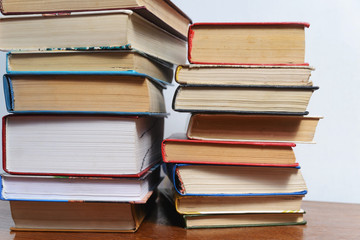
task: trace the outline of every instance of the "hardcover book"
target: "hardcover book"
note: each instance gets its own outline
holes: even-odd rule
[[[105,176],[138,177],[146,173],[150,167],[161,160],[161,142],[163,138],[163,118],[109,115],[23,115],[15,114],[3,117],[3,170],[11,174],[20,174],[70,176]]]
[[[292,143],[287,143],[243,142],[195,140],[187,139],[184,135],[178,134],[174,134],[162,142],[162,151],[163,161],[167,163],[182,163],[207,164],[247,165],[270,166],[299,166],[297,165],[293,149],[296,145]]]
[[[190,65],[181,65],[177,67],[175,78],[176,82],[183,85],[270,85],[293,86],[312,86],[312,82],[310,80],[311,73],[314,69],[308,66],[298,66],[286,65],[282,66],[276,65],[271,66],[263,65],[204,65],[192,64]]]
[[[134,177],[130,178],[122,177],[113,178],[107,177],[75,177],[53,176],[16,175],[4,174],[1,177],[1,200],[32,201],[47,201],[70,202],[76,201],[101,202],[130,202],[143,201],[150,196],[160,182],[160,167],[157,165],[140,177],[136,178]]]
[[[36,0],[0,0],[0,9],[3,15],[29,14],[36,13],[44,14],[49,13],[62,14],[81,11],[95,11],[104,10],[127,9],[133,10],[133,11],[162,28],[186,40],[188,29],[188,25],[192,23],[191,19],[174,4],[169,0],[87,0],[79,0],[75,1],[65,0],[48,0],[40,2]]]
[[[173,102],[173,110],[181,112],[212,112],[223,113],[272,114],[278,114],[307,115],[307,107],[314,90],[318,89],[318,87],[306,86],[268,86],[264,85],[252,86],[206,85],[180,85],[177,89],[174,95]]]
[[[13,231],[47,231],[70,232],[135,232],[139,227],[146,215],[152,207],[154,203],[156,194],[152,194],[153,196],[149,199],[144,199],[144,201],[134,202],[65,202],[43,201],[10,201],[10,207],[15,226],[10,228]]]
[[[68,15],[46,16],[35,16],[5,17],[0,19],[0,50],[64,50],[90,50],[103,49],[108,50],[131,49],[135,49],[174,64],[184,64],[186,59],[186,42],[167,32],[131,11],[106,11],[102,12],[79,13]]]
[[[267,22],[265,23],[196,23],[190,26],[188,37],[188,59],[190,63],[197,64],[215,64],[224,65],[263,64],[274,65],[278,64],[307,65],[304,61],[305,55],[305,28],[309,27],[309,23],[293,22]]]
[[[237,214],[205,214],[183,215],[185,222],[185,228],[211,228],[246,227],[269,226],[275,226],[298,225],[303,225],[307,223],[303,218],[304,211],[296,213],[259,213]]]
[[[255,141],[278,142],[313,143],[314,141],[314,136],[320,117],[291,116],[269,115],[252,115],[230,114],[202,114],[192,114],[188,126],[187,133],[187,137],[191,139],[221,141]]]
[[[134,75],[152,78],[165,83],[171,83],[173,76],[173,65],[164,62],[138,51],[116,50],[109,51],[105,50],[100,51],[49,51],[35,52],[29,51],[11,52],[7,54],[6,67],[6,72],[9,74],[60,74],[98,74],[103,75],[107,74],[120,75]]]
[[[142,114],[153,115],[151,114],[166,115],[165,105],[162,90],[164,85],[153,79],[145,77],[140,74],[115,75],[111,74],[96,75],[90,74],[70,74],[65,75],[61,74],[29,75],[4,75],[4,91],[7,111],[17,113],[78,113],[104,113],[141,115]]]
[[[178,213],[183,214],[226,214],[257,213],[269,213],[301,212],[301,205],[304,195],[275,195],[253,196],[184,196],[179,194],[174,188],[172,183],[168,178],[164,178],[158,187],[161,196],[168,200],[175,208]]]
[[[167,164],[165,169],[167,174],[173,183],[176,190],[180,195],[189,196],[252,196],[275,195],[303,195],[307,193],[307,190],[305,182],[298,167],[271,167],[249,166],[217,165],[189,164]]]

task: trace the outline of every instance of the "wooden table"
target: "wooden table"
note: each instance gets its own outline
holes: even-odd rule
[[[307,211],[305,218],[309,223],[304,226],[259,227],[247,228],[206,229],[197,229],[187,230],[180,227],[180,219],[174,215],[174,209],[163,200],[159,198],[157,207],[144,222],[136,233],[71,233],[27,232],[10,232],[9,227],[13,224],[10,214],[8,201],[0,201],[0,240],[7,240],[11,239],[20,240],[58,240],[62,239],[67,240],[92,240],[139,239],[194,239],[207,240],[214,239],[218,240],[239,239],[249,239],[253,240],[260,239],[288,240],[297,239],[311,239],[324,240],[339,239],[349,240],[353,239],[360,240],[360,204],[347,204],[316,202],[304,202],[303,207]]]

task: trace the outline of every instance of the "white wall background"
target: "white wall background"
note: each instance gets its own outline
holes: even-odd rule
[[[308,109],[311,116],[324,116],[318,127],[315,139],[317,144],[298,145],[295,149],[297,159],[301,166],[303,174],[308,186],[309,192],[306,198],[308,200],[360,203],[360,78],[359,74],[360,66],[360,1],[354,0],[304,0],[300,1],[288,0],[220,0],[173,0],[173,2],[192,18],[194,22],[252,22],[275,21],[305,21],[311,24],[310,28],[306,30],[306,61],[316,68],[311,78],[315,85],[320,86],[320,90],[316,91],[312,98]],[[175,132],[185,132],[189,115],[185,113],[177,113],[171,110],[171,103],[176,84],[165,92],[168,110],[172,115],[166,120],[165,137]],[[0,64],[1,76],[5,71],[5,54],[0,53]],[[0,115],[6,115],[4,99],[1,91],[0,100]]]

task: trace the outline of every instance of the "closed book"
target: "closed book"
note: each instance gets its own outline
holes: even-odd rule
[[[68,114],[58,115],[27,115],[16,114],[4,116],[3,121],[3,165],[4,171],[13,174],[72,176],[117,176],[138,177],[146,173],[149,168],[161,160],[161,142],[163,138],[163,118],[132,116],[104,115],[72,115]]]
[[[88,74],[48,74],[40,75],[36,74],[20,75],[4,75],[4,89],[7,111],[17,113],[59,113],[95,113],[99,114],[104,113],[116,113],[137,115],[146,114],[166,115],[165,105],[162,90],[164,86],[156,80],[137,74],[133,74],[129,73],[125,75],[102,74],[96,75],[90,73]]]
[[[183,215],[185,222],[185,228],[218,228],[241,227],[250,227],[273,226],[302,225],[307,224],[303,217],[304,211],[297,213],[256,213],[234,214],[203,214]]]
[[[201,112],[224,113],[268,114],[303,115],[309,114],[306,110],[311,97],[313,93],[319,87],[305,86],[269,86],[265,85],[249,86],[209,85],[180,85],[175,92],[173,100],[173,110],[181,112]]]
[[[135,232],[138,228],[154,204],[156,194],[150,194],[151,197],[138,202],[65,202],[43,201],[10,201],[10,207],[15,226],[10,228],[13,231],[36,231],[79,232]]]
[[[76,13],[69,15],[45,16],[35,16],[5,17],[0,19],[0,49],[3,50],[71,50],[118,49],[135,49],[169,62],[176,64],[184,64],[186,59],[186,43],[185,41],[170,34],[132,11],[122,11],[117,11],[92,12],[84,13]]]
[[[181,214],[226,214],[257,213],[271,213],[300,212],[301,208],[302,200],[305,195],[274,195],[252,196],[185,196],[181,195],[176,191],[168,178],[165,178],[158,187],[159,190],[162,196],[175,206],[176,211]]]
[[[178,192],[175,196],[175,206],[177,211],[181,214],[231,214],[238,213],[236,214],[247,213],[278,213],[297,212],[301,211],[301,202],[304,195],[295,195],[283,196],[279,195],[269,196],[181,196]]]
[[[103,50],[101,51],[30,51],[8,52],[6,62],[6,72],[9,74],[39,74],[94,74],[103,75],[107,74],[120,75],[132,75],[144,76],[148,78],[152,78],[165,83],[171,83],[173,76],[173,67],[172,65],[138,51],[116,50],[111,51]]]
[[[313,143],[315,134],[316,128],[321,117],[294,116],[272,115],[254,115],[232,114],[206,114],[199,113],[195,114],[192,114],[188,125],[187,134],[188,138],[193,139],[215,141],[255,141],[278,142]]]
[[[313,83],[310,80],[311,73],[314,69],[308,66],[278,65],[215,65],[193,64],[188,65],[181,65],[177,67],[175,78],[176,82],[183,85],[199,85],[203,84],[208,85],[271,85],[294,86],[312,86]]]
[[[1,175],[1,200],[46,201],[69,202],[77,201],[98,202],[130,202],[143,201],[151,195],[160,181],[160,167],[157,165],[140,177],[90,177],[58,176],[15,175],[5,174]]]
[[[167,164],[165,169],[176,190],[180,195],[189,196],[253,196],[276,195],[303,195],[307,193],[306,185],[301,173],[299,167],[274,167],[252,166],[219,165],[191,164]]]
[[[115,0],[82,0],[78,1],[60,0],[48,0],[40,2],[35,0],[1,0],[0,9],[3,15],[31,14],[35,13],[42,14],[62,14],[74,12],[85,11],[113,10],[118,9],[130,9],[153,23],[179,37],[186,39],[188,29],[188,25],[192,22],[190,18],[173,3],[169,0],[123,0],[119,1]]]
[[[295,22],[260,22],[248,23],[237,22],[233,23],[196,23],[190,26],[188,37],[188,59],[191,64],[211,64],[228,65],[238,64],[240,65],[247,64],[264,65],[262,64],[275,65],[291,64],[294,65],[308,65],[304,62],[305,54],[305,28],[309,27],[309,23]]]
[[[293,149],[296,145],[292,143],[250,142],[220,141],[194,140],[188,139],[182,134],[173,134],[162,142],[162,151],[163,161],[167,163],[182,163],[207,164],[247,165],[270,166],[299,166],[297,165]]]

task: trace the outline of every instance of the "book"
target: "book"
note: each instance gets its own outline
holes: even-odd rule
[[[15,226],[10,228],[13,231],[43,231],[76,232],[135,232],[138,228],[154,204],[156,194],[152,194],[152,197],[144,202],[143,201],[135,202],[65,202],[43,201],[10,201],[10,207]]]
[[[306,222],[303,218],[304,211],[297,213],[259,213],[237,214],[205,214],[183,215],[185,222],[185,228],[219,228],[240,227],[273,226],[300,225],[306,224]]]
[[[184,135],[174,134],[162,142],[162,151],[163,161],[166,163],[182,163],[207,164],[247,165],[270,166],[298,166],[293,149],[296,145],[292,143],[239,142],[223,141],[217,141],[195,140],[187,139]]]
[[[300,212],[301,208],[302,200],[305,195],[275,195],[253,196],[185,196],[181,195],[174,189],[173,185],[169,179],[166,176],[159,185],[158,188],[160,195],[175,207],[176,211],[181,214],[225,214],[258,213],[271,213]]]
[[[123,0],[119,1],[115,0],[84,0],[80,1],[58,0],[48,0],[40,2],[35,0],[0,0],[0,9],[3,15],[28,14],[38,13],[39,14],[50,13],[62,14],[81,11],[93,11],[119,9],[129,9],[135,12],[150,21],[162,28],[186,40],[188,29],[188,25],[192,23],[191,19],[173,3],[169,0],[158,0],[154,1],[150,0]]]
[[[76,201],[103,202],[126,202],[143,201],[151,195],[160,181],[160,167],[157,165],[140,177],[119,177],[115,178],[107,177],[80,177],[58,176],[45,176],[23,175],[11,175],[6,173],[1,175],[1,200],[26,201],[47,201],[70,202]]]
[[[249,196],[272,195],[304,195],[307,191],[306,185],[298,167],[273,167],[251,166],[217,165],[187,164],[168,164],[165,169],[167,174],[172,181],[177,192],[181,195],[198,196]]]
[[[58,115],[54,114],[44,115],[31,114],[31,115],[14,114],[5,116],[3,120],[3,170],[11,174],[51,175],[62,176],[95,176],[138,177],[146,173],[149,168],[161,160],[161,143],[163,139],[163,118],[132,116],[104,115],[74,115],[66,114]]]
[[[137,74],[119,75],[108,74],[102,75],[94,75],[90,73],[86,75],[82,74],[60,75],[49,74],[43,75],[4,75],[4,90],[7,109],[9,112],[20,113],[47,112],[96,113],[116,113],[137,115],[147,113],[166,114],[164,98],[162,91],[164,86],[157,81]]]
[[[282,114],[305,115],[307,114],[306,108],[313,93],[319,87],[305,86],[253,86],[205,85],[180,85],[176,90],[173,100],[173,110],[181,112],[199,112],[240,113],[255,114],[259,113],[266,114]]]
[[[290,66],[282,65],[283,66],[275,65],[271,66],[265,65],[202,65],[193,64],[189,65],[181,65],[177,67],[175,78],[176,82],[183,85],[263,85],[271,85],[294,86],[312,86],[313,84],[310,80],[311,72],[314,68],[307,66],[298,66],[288,65]]]
[[[28,16],[6,17],[0,19],[0,49],[3,50],[65,50],[86,50],[103,49],[107,50],[120,49],[135,49],[174,64],[184,64],[186,59],[186,42],[156,26],[132,11],[122,11],[117,11],[94,12],[82,13],[76,13],[69,15],[45,16]]]
[[[109,51],[103,50],[101,51],[53,51],[31,52],[33,51],[9,52],[6,56],[6,72],[9,74],[107,74],[128,75],[132,73],[136,75],[140,75],[156,79],[165,83],[171,83],[173,76],[173,66],[150,56],[138,51],[116,50]]]
[[[265,64],[274,65],[279,64],[308,65],[304,63],[305,53],[305,28],[309,27],[309,23],[295,22],[269,22],[265,23],[262,22],[258,23],[196,23],[190,26],[188,37],[188,59],[190,63],[197,64],[214,64],[218,65],[231,64],[258,64],[262,65]]]
[[[181,214],[214,214],[255,213],[276,212],[280,213],[291,212],[297,212],[301,211],[301,202],[304,195],[275,196],[182,196],[177,193],[174,197],[176,210]]]
[[[253,141],[307,143],[313,143],[315,133],[320,117],[296,116],[270,115],[252,115],[230,114],[192,114],[187,129],[187,137],[191,139],[223,141]]]

